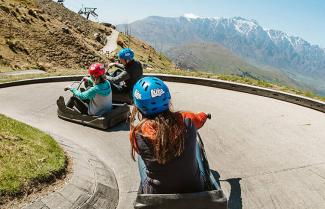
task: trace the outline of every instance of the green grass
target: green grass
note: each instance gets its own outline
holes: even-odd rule
[[[320,96],[310,91],[306,91],[286,86],[278,84],[271,83],[263,80],[258,80],[250,78],[238,76],[236,75],[229,75],[217,74],[199,71],[188,71],[176,69],[174,70],[154,70],[146,71],[144,72],[151,73],[159,73],[176,75],[189,76],[206,78],[217,79],[234,82],[238,83],[247,84],[255,86],[267,88],[294,94],[307,97],[318,100],[323,101],[325,101],[325,97]]]
[[[121,33],[119,35],[119,39],[122,39],[127,46],[131,48],[135,53],[137,61],[138,60],[143,63],[146,63],[148,67],[152,68],[153,69],[158,69],[163,70],[172,68],[174,66],[173,62],[169,59],[163,54],[156,51],[154,48],[147,44],[134,37],[130,37],[130,44],[128,40],[128,38],[125,34]],[[116,50],[117,53],[121,48],[120,45]]]
[[[29,79],[38,78],[42,78],[56,76],[61,76],[76,75],[80,75],[84,74],[86,75],[88,73],[87,70],[83,69],[78,69],[74,70],[68,69],[70,70],[64,70],[60,71],[50,72],[42,74],[35,74],[17,75],[0,75],[0,83],[10,82],[15,81]]]
[[[55,177],[61,174],[65,170],[67,162],[64,152],[55,141],[52,137],[32,127],[12,119],[0,114],[0,193],[0,205],[1,203],[1,199],[10,196],[15,196],[21,194],[30,189],[35,185],[55,179]]]
[[[160,69],[158,70],[145,70],[146,73],[156,73],[176,75],[190,76],[197,77],[217,79],[234,82],[252,85],[281,91],[298,95],[303,96],[322,101],[325,101],[325,97],[320,96],[310,91],[307,91],[287,86],[276,83],[267,82],[267,81],[234,75],[230,75],[218,74],[200,71],[189,71],[178,69]],[[53,72],[42,74],[35,74],[12,76],[0,76],[0,83],[15,81],[27,79],[48,77],[55,76],[79,75],[88,73],[83,69],[76,69],[74,70],[65,70]]]

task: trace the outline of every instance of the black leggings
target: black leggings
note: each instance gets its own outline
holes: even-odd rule
[[[69,100],[66,106],[70,108],[76,107],[76,108],[80,113],[84,114],[88,114],[88,104],[85,102],[74,96],[72,96]]]

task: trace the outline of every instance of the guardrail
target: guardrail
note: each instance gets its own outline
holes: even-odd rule
[[[181,76],[162,74],[144,74],[147,76],[155,76],[165,81],[171,82],[175,82],[192,84],[212,87],[230,90],[252,94],[271,98],[295,104],[313,109],[325,113],[325,104],[324,102],[305,97],[283,92],[270,89],[232,82],[214,79],[200,78],[197,77]],[[16,86],[33,84],[42,83],[57,82],[76,81],[81,80],[83,76],[81,75],[77,75],[75,76],[63,76],[42,78],[22,80],[18,81],[3,83],[0,84],[0,88],[3,88]]]

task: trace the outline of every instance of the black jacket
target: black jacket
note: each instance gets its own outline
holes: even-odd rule
[[[135,83],[143,76],[143,70],[142,65],[139,61],[133,60],[132,60],[124,66],[122,65],[117,65],[117,67],[123,70],[122,73],[121,73],[115,77],[107,76],[107,80],[108,80],[113,83],[118,85],[120,82],[124,81],[125,83],[125,88],[122,90],[125,92],[131,92]]]
[[[184,119],[186,120],[190,120],[185,122],[186,127],[185,144],[184,152],[178,157],[163,165],[158,163],[154,156],[153,149],[152,145],[146,140],[142,138],[141,134],[136,134],[136,142],[139,150],[139,154],[143,160],[146,166],[147,180],[146,178],[142,187],[142,193],[149,194],[176,193],[180,193],[199,192],[204,190],[204,182],[201,177],[196,157],[197,130],[193,123],[192,124],[191,119]]]

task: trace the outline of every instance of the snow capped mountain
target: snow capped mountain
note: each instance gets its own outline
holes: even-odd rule
[[[250,33],[251,32],[256,31],[259,26],[256,21],[251,20],[247,20],[243,18],[239,17],[236,17],[231,19],[231,24],[233,24],[238,32],[243,33],[241,34],[246,35]]]
[[[271,40],[276,44],[280,46],[291,47],[297,52],[301,52],[303,49],[304,48],[309,48],[312,46],[308,42],[299,37],[291,36],[284,32],[275,30],[268,30],[265,32],[267,32]]]
[[[199,16],[198,16],[192,13],[186,13],[188,14],[184,14],[183,17],[190,19],[196,19],[201,17]]]
[[[199,42],[216,43],[222,45],[241,57],[263,65],[267,65],[289,71],[293,73],[296,72],[316,76],[322,75],[325,79],[325,50],[316,45],[312,45],[306,41],[299,37],[291,36],[284,32],[270,29],[265,29],[256,21],[239,17],[227,18],[204,18],[190,13],[177,18],[153,16],[131,23],[130,26],[134,35],[152,44],[159,43],[163,46],[163,51],[187,43]],[[124,26],[120,24],[121,31],[123,31]]]
[[[267,32],[269,37],[270,37],[270,39],[276,43],[286,42],[290,42],[290,43],[293,47],[293,44],[291,38],[288,34],[281,31],[273,30],[272,29],[270,30],[265,31]]]

